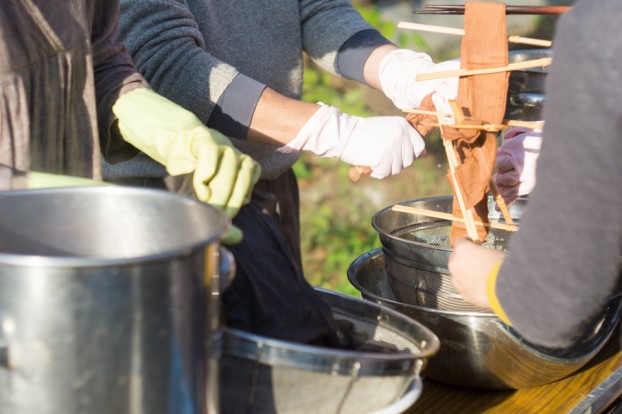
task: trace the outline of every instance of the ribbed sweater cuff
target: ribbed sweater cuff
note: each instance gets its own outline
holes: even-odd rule
[[[249,77],[242,74],[238,74],[225,90],[219,99],[207,123],[209,127],[216,129],[229,137],[246,140],[248,130],[258,101],[266,85],[254,80]]]
[[[352,79],[364,84],[367,84],[364,78],[364,65],[373,50],[383,45],[392,44],[391,42],[382,36],[379,32],[374,29],[368,29],[356,33],[343,44],[338,53],[336,59],[336,69],[339,74],[345,78]]]
[[[505,323],[511,326],[511,323],[507,315],[502,307],[496,294],[496,284],[499,272],[502,266],[503,261],[499,261],[491,270],[488,277],[487,282],[487,295],[492,309],[497,316]]]

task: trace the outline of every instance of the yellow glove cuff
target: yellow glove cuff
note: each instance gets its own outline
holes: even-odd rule
[[[73,176],[62,175],[31,171],[28,174],[27,189],[55,188],[85,186],[100,186],[113,185],[102,181]]]
[[[487,282],[487,295],[492,309],[497,316],[506,324],[511,326],[511,323],[507,315],[501,305],[495,291],[497,279],[499,271],[502,266],[503,261],[499,261],[491,270],[488,277]]]

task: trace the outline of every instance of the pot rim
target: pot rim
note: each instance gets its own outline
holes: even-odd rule
[[[49,256],[33,254],[23,254],[0,251],[0,264],[5,265],[34,268],[43,267],[57,267],[88,268],[106,266],[125,266],[148,262],[166,261],[174,257],[187,257],[219,240],[231,226],[231,221],[228,217],[213,206],[200,202],[192,197],[149,188],[114,186],[91,186],[35,189],[15,190],[0,192],[0,207],[3,198],[16,197],[37,194],[52,194],[75,193],[87,194],[92,193],[108,193],[112,196],[120,196],[124,194],[144,194],[148,196],[180,201],[185,204],[194,204],[199,208],[211,212],[208,214],[215,214],[218,218],[213,231],[201,240],[192,242],[175,248],[170,248],[158,253],[148,254],[131,257],[108,258],[93,256]]]

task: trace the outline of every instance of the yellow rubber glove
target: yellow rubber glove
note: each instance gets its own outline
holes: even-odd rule
[[[100,181],[79,177],[30,171],[28,174],[27,185],[27,189],[50,188],[85,186],[106,186],[111,184]]]
[[[120,97],[112,108],[118,119],[120,132],[125,140],[166,167],[168,173],[173,176],[189,173],[193,173],[193,186],[197,199],[220,208],[230,217],[234,217],[242,206],[250,201],[252,188],[259,178],[260,166],[248,156],[235,149],[227,137],[217,131],[207,128],[194,114],[149,89],[141,88],[132,91]]]

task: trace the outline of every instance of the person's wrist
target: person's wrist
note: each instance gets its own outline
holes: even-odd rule
[[[395,49],[384,56],[380,63],[379,72],[379,81],[383,92],[394,104],[397,108],[405,108],[413,106],[418,106],[419,102],[411,102],[409,95],[411,88],[416,83],[415,76],[420,73],[430,69],[434,64],[431,58],[427,54],[406,49]]]
[[[314,153],[320,156],[338,156],[340,152],[335,150],[339,145],[339,138],[338,133],[340,129],[335,126],[339,123],[339,119],[341,112],[336,108],[318,101],[319,107],[311,116],[292,140],[276,150],[283,153],[306,150]]]

